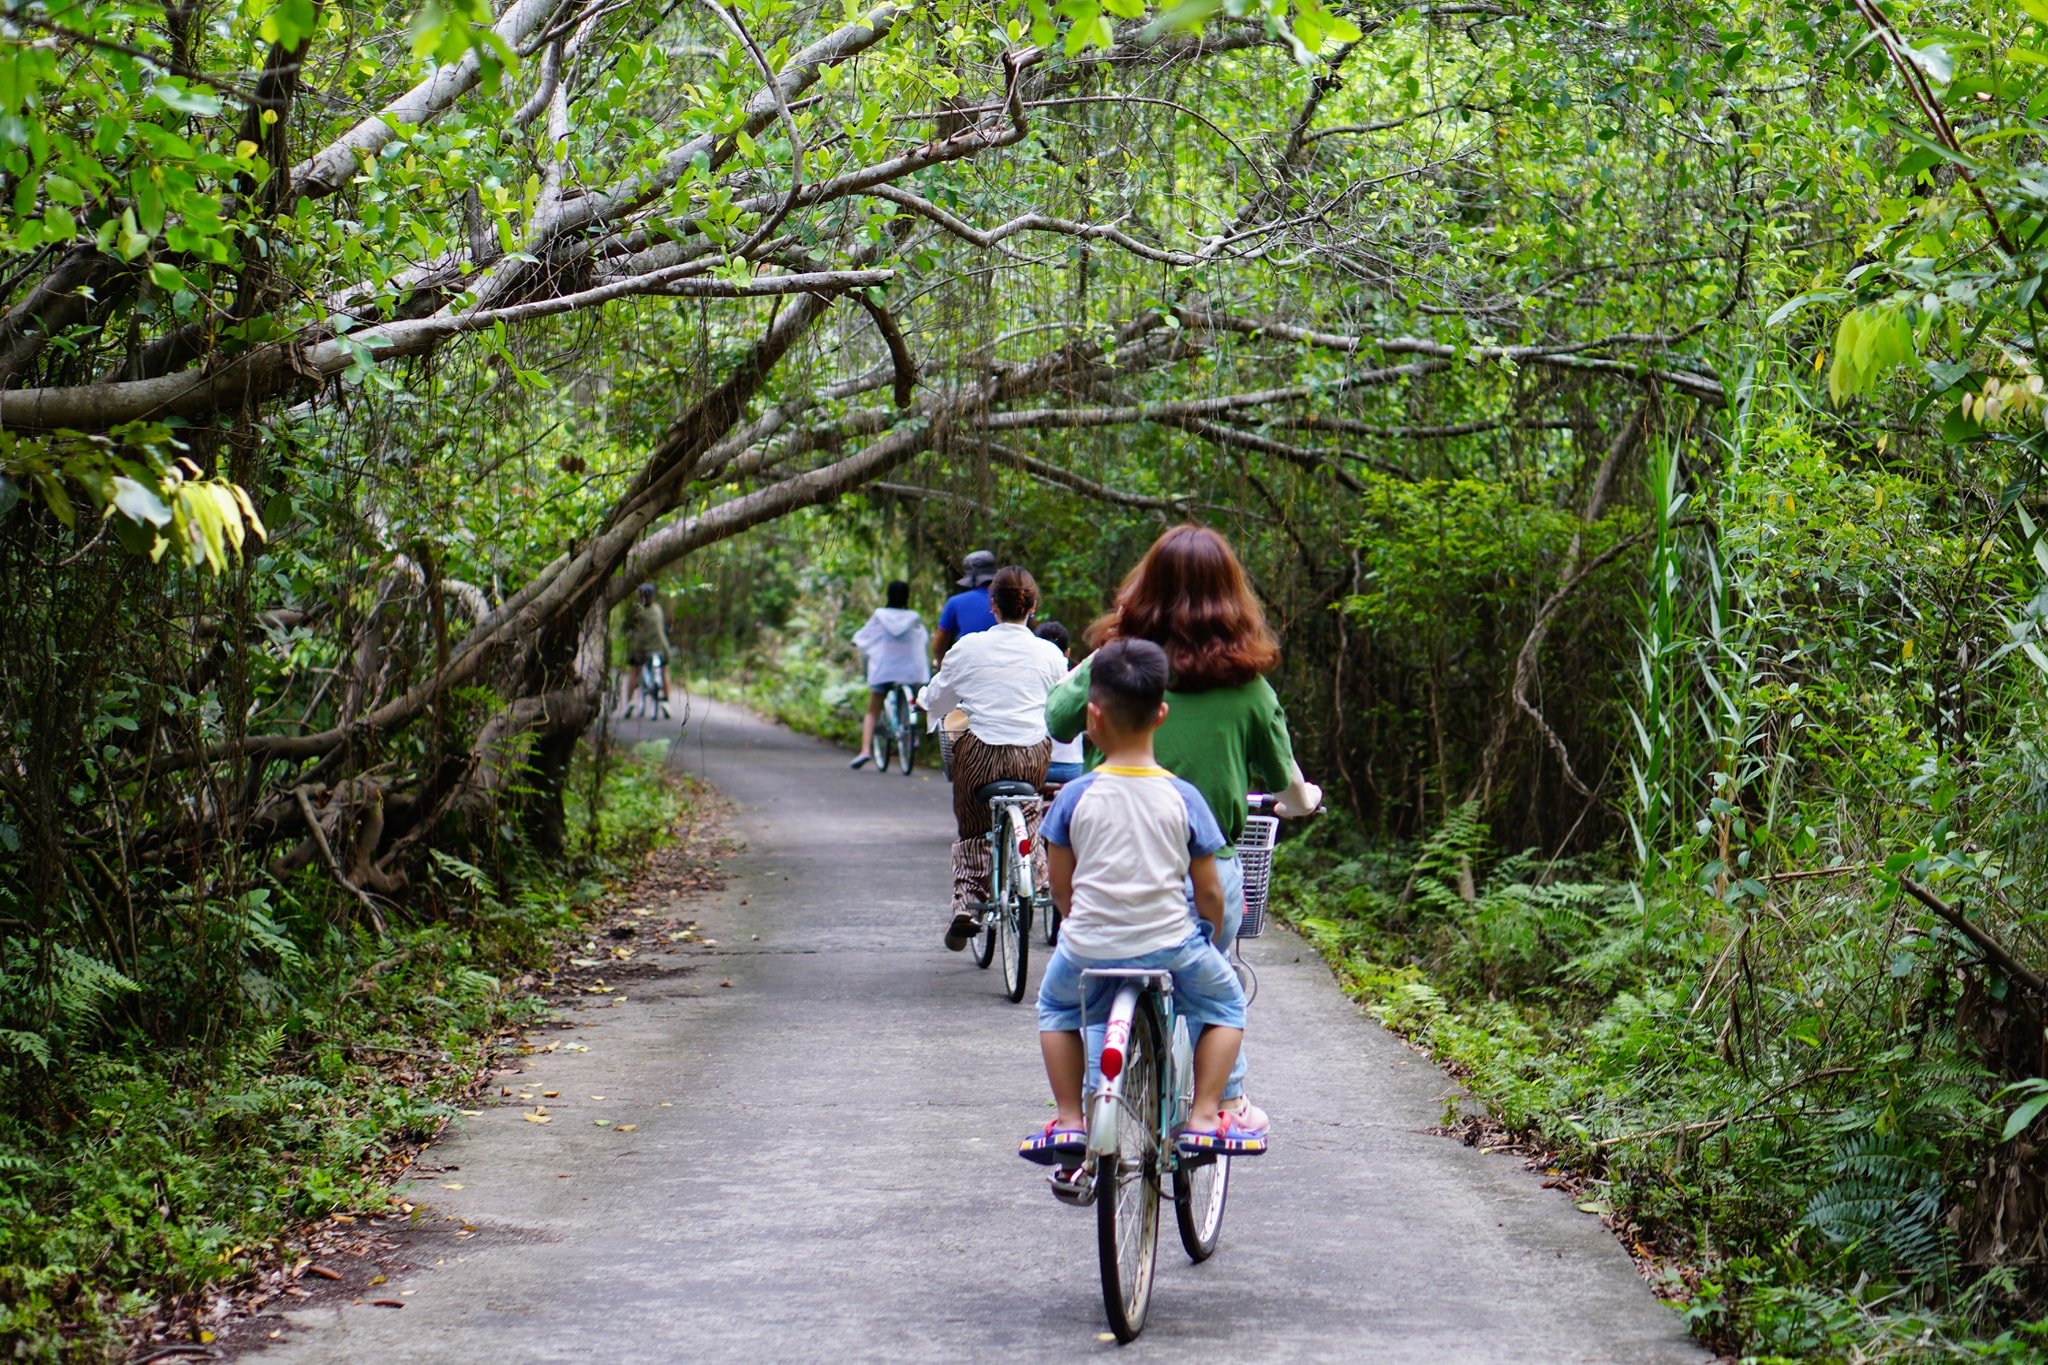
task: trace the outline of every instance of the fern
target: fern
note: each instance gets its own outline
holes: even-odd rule
[[[47,1038],[39,1033],[23,1030],[0,1028],[0,1051],[10,1051],[19,1056],[25,1057],[44,1070],[49,1068],[54,1057]]]
[[[1841,1138],[1827,1169],[1833,1178],[1810,1197],[1802,1222],[1823,1234],[1854,1267],[1890,1273],[1910,1282],[1939,1286],[1950,1280],[1955,1262],[1953,1238],[1941,1221],[1942,1181],[1938,1150],[1930,1143],[1900,1134],[1866,1130]]]

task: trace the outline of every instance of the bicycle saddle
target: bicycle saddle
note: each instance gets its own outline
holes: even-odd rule
[[[1034,798],[1038,796],[1038,788],[1033,784],[1028,782],[1004,780],[988,783],[978,788],[975,794],[975,800],[984,801],[999,797],[1027,797]]]

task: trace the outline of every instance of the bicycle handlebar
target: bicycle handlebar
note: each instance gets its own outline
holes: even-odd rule
[[[1281,816],[1277,808],[1279,799],[1273,794],[1257,792],[1247,794],[1248,813],[1256,815],[1268,815],[1284,818],[1311,818],[1322,813],[1323,807],[1319,805],[1315,811],[1307,812],[1305,816],[1289,817]]]

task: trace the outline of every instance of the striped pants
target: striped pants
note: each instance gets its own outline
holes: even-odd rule
[[[1043,782],[1051,751],[1050,736],[1028,746],[985,745],[971,730],[960,733],[954,742],[952,779],[957,838],[952,850],[953,893],[951,910],[956,915],[988,900],[991,872],[990,849],[986,836],[990,828],[990,810],[986,799],[977,799],[975,792],[986,783],[1007,780],[1029,782],[1035,787]],[[1037,850],[1035,837],[1044,803],[1034,801],[1026,810],[1027,827],[1034,840],[1034,881],[1044,886],[1043,855]]]

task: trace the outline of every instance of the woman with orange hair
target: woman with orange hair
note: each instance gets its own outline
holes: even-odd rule
[[[1087,642],[1094,650],[1115,639],[1145,638],[1165,650],[1171,671],[1165,720],[1153,739],[1157,762],[1201,791],[1227,840],[1216,864],[1226,893],[1225,933],[1216,946],[1228,956],[1245,913],[1243,872],[1233,854],[1247,814],[1247,797],[1254,789],[1277,793],[1276,812],[1285,817],[1309,816],[1321,805],[1321,791],[1301,776],[1278,696],[1264,676],[1279,660],[1278,646],[1242,566],[1224,537],[1208,527],[1186,524],[1166,530],[1125,577],[1108,612],[1089,627]],[[1090,673],[1085,661],[1052,690],[1046,705],[1047,727],[1055,740],[1073,739],[1085,726]],[[1242,1052],[1224,1092],[1226,1110],[1244,1110]]]

